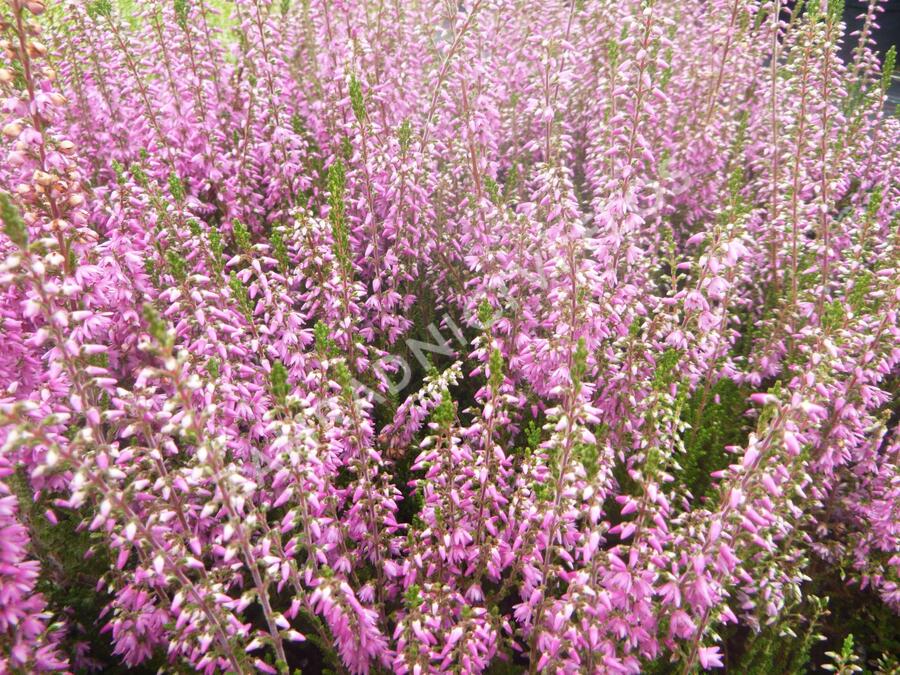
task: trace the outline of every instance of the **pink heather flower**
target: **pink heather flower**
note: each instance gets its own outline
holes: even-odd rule
[[[680,671],[731,666],[769,633],[758,629],[811,613],[820,572],[853,585],[832,602],[879,601],[900,612],[898,430],[889,415],[900,361],[898,250],[900,120],[887,109],[888,64],[879,61],[873,36],[884,4],[871,1],[854,36],[834,13],[721,0],[688,22],[678,2],[497,3],[330,2],[214,2],[88,3],[7,2],[0,81],[0,425],[0,671],[42,672],[144,667],[203,672],[284,672],[315,662],[334,671],[481,672],[510,666],[555,673],[633,673],[661,665]],[[725,623],[740,623],[748,644],[712,643]]]
[[[719,647],[703,647],[699,648],[698,653],[699,662],[703,668],[719,668],[723,667],[723,663]]]

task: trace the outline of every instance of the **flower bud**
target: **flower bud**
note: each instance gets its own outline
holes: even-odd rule
[[[39,41],[34,40],[28,45],[29,53],[32,57],[37,56],[43,56],[47,53],[47,49],[45,45]]]
[[[31,0],[26,2],[26,6],[29,11],[36,16],[43,14],[46,8],[45,4],[40,0]]]
[[[66,155],[70,155],[75,151],[75,145],[72,141],[64,140],[59,143],[58,148],[60,152]]]
[[[6,84],[12,82],[14,75],[11,69],[5,68],[0,68],[0,83]]]
[[[755,393],[750,396],[750,399],[754,404],[763,406],[777,403],[778,399],[773,395],[766,393]]]
[[[2,132],[4,136],[11,139],[15,139],[21,134],[22,130],[22,126],[17,122],[10,122],[4,126]]]
[[[48,187],[55,183],[58,179],[53,175],[43,171],[36,170],[33,175],[33,180],[39,185],[43,187]]]

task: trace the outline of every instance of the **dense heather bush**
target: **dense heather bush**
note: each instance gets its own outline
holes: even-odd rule
[[[726,665],[735,672],[800,672],[811,657],[846,673],[863,666],[890,671],[897,633],[859,651],[846,627],[813,649],[837,593],[887,621],[900,606],[900,439],[895,416],[900,337],[898,120],[883,111],[893,57],[882,68],[871,47],[880,7],[872,0],[860,35],[846,37],[840,3],[714,0],[702,8],[673,0],[453,1],[266,0],[142,2],[7,0],[3,11],[0,281],[0,672],[123,667],[205,671],[494,672],[683,672]]]

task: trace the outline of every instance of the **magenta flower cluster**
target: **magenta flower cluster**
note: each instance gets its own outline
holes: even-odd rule
[[[550,0],[546,1],[154,0],[148,2],[5,0],[0,21],[0,672],[92,671],[114,663],[206,672],[431,672],[684,673],[727,665],[734,626],[748,643],[774,625],[800,640],[807,624],[789,618],[809,601],[818,572],[838,569],[845,583],[900,612],[900,439],[896,400],[900,371],[900,122],[886,106],[894,54],[880,63],[873,46],[882,3],[870,0],[861,31],[849,36],[837,1],[713,0],[702,7],[673,0]],[[57,591],[86,585],[101,609],[92,619]],[[107,653],[86,636],[97,627]]]

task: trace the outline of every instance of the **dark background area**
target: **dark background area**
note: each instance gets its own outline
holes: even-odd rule
[[[888,0],[880,4],[885,10],[878,14],[876,21],[880,27],[875,31],[874,36],[880,58],[883,60],[886,52],[892,45],[896,47],[900,41],[900,0]],[[847,26],[847,35],[842,51],[843,58],[848,61],[852,60],[852,53],[857,44],[857,37],[851,35],[854,31],[858,31],[862,28],[864,16],[869,4],[867,0],[846,0],[844,12],[844,20]],[[888,95],[888,109],[893,110],[900,102],[900,79],[896,71]]]

